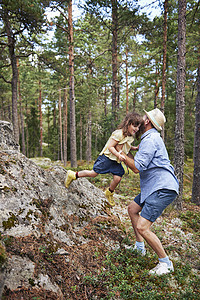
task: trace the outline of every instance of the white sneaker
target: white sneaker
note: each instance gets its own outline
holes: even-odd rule
[[[141,250],[140,248],[139,250],[135,244],[133,248],[133,245],[125,245],[124,247],[127,249],[133,249],[131,250],[136,251],[143,256],[147,255],[146,254],[146,249]]]
[[[156,267],[155,266],[152,270],[151,269],[149,273],[151,274],[158,275],[166,274],[174,271],[173,263],[171,261],[171,265],[169,266],[168,267],[167,263],[163,262],[159,262]]]

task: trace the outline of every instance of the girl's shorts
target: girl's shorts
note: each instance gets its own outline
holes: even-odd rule
[[[99,156],[95,162],[93,168],[93,169],[96,173],[101,174],[111,173],[114,175],[116,175],[122,177],[124,174],[125,173],[124,168],[123,168],[121,163],[117,163],[117,162],[110,159],[103,154],[104,155]]]
[[[175,191],[166,189],[161,189],[159,190],[154,192],[146,198],[146,199],[143,203],[139,202],[141,201],[141,194],[137,195],[135,199],[134,200],[142,209],[140,215],[144,218],[152,222],[154,222],[162,213],[165,208],[174,201],[177,196],[177,194]]]

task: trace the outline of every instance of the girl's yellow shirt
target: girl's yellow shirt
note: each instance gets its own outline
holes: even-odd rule
[[[123,145],[122,147],[122,151],[126,154],[128,154],[131,148],[131,144],[134,140],[134,137],[132,136],[124,136],[123,133],[122,129],[117,129],[119,130],[115,130],[110,137],[103,149],[99,155],[103,155],[103,154],[110,159],[113,160],[118,161],[116,162],[120,163],[119,159],[113,154],[108,150],[108,146],[111,138],[117,141],[119,145]]]

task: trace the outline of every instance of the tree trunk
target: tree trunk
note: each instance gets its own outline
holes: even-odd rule
[[[105,84],[104,97],[104,115],[107,116],[107,87]]]
[[[68,90],[67,89],[67,85],[64,91],[64,134],[63,132],[64,138],[64,165],[66,168],[67,164],[67,94]]]
[[[72,0],[69,1],[68,12],[68,16],[69,36],[69,60],[70,78],[69,89],[70,89],[69,93],[70,103],[70,145],[71,163],[71,167],[75,168],[77,167],[76,140],[76,133],[75,112],[75,101],[74,80],[74,53],[73,38],[73,34],[72,13]]]
[[[59,102],[58,106],[59,114],[59,129],[60,135],[59,133],[60,139],[60,158],[63,163],[63,142],[62,127],[62,118],[61,103],[61,90],[59,87]]]
[[[135,112],[136,106],[136,101],[137,91],[137,87],[134,87],[133,103],[133,112]],[[137,81],[137,74],[135,77],[135,85]]]
[[[44,156],[43,155],[43,150],[42,146],[43,140],[43,133],[42,118],[42,97],[41,84],[41,80],[39,80],[39,115],[40,131],[40,157]]]
[[[116,120],[117,120],[117,112],[118,94],[118,88],[117,69],[117,45],[118,27],[117,8],[117,0],[113,0],[111,1],[112,3],[112,107],[113,119]]]
[[[155,89],[154,104],[154,108],[156,108],[158,104],[158,100],[157,102],[158,98],[159,90],[158,80],[159,72],[158,68],[159,68],[157,64],[157,61],[156,64],[156,78]]]
[[[56,129],[56,102],[54,98],[53,107],[53,127],[55,131]],[[53,144],[54,142],[53,152],[54,150],[53,154],[54,152],[54,160],[58,159],[57,158],[56,142],[55,138],[54,137]],[[56,134],[54,135],[57,135],[57,131]]]
[[[12,31],[9,19],[8,13],[6,10],[4,16],[3,22],[4,21],[5,28],[8,39],[8,45],[11,62],[12,70],[12,118],[13,128],[15,140],[18,144],[19,142],[19,134],[18,119],[17,100],[17,88],[18,76],[17,65],[17,61],[15,53],[15,38]]]
[[[128,114],[129,108],[129,94],[128,79],[128,50],[126,47],[126,58],[125,62],[126,68],[126,114]]]
[[[192,197],[192,202],[198,204],[196,205],[200,205],[200,59],[199,62],[198,70],[197,85],[197,94],[195,106],[196,106],[195,123],[195,127],[194,146],[194,167],[193,178]],[[199,53],[200,55],[200,50]]]
[[[178,26],[178,48],[177,71],[177,77],[176,100],[176,114],[175,137],[175,151],[174,155],[175,165],[175,171],[179,181],[179,195],[175,202],[177,209],[182,210],[183,182],[184,160],[184,122],[185,100],[185,66],[186,44],[186,0],[179,0]]]
[[[17,59],[18,76],[18,91],[19,99],[20,113],[21,129],[21,142],[22,148],[22,152],[25,156],[25,141],[24,124],[24,118],[22,104],[21,90],[20,86],[19,71],[19,59]]]
[[[49,149],[49,145],[50,143],[49,144],[50,130],[50,108],[48,104],[47,109],[47,139],[48,147]]]
[[[88,117],[87,129],[86,142],[86,160],[88,164],[92,159],[91,154],[91,142],[92,136],[91,117],[91,110],[89,110]]]
[[[83,148],[82,150],[83,144],[83,131],[82,120],[82,116],[80,113],[80,160],[81,162],[83,158],[82,156],[82,152]]]
[[[166,64],[167,46],[167,22],[168,4],[168,0],[165,0],[164,5],[164,15],[163,38],[163,59],[162,76],[162,91],[161,106],[161,110],[164,114],[165,103],[166,85]],[[162,132],[161,130],[161,135],[164,141],[164,126]]]
[[[28,126],[27,118],[28,114],[28,103],[26,98],[26,156],[29,157],[29,141]]]

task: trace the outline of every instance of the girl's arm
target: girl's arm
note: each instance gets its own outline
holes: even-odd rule
[[[139,149],[139,145],[137,146],[131,146],[131,149],[129,150],[137,151]]]
[[[122,150],[122,145],[118,145],[118,141],[115,140],[111,138],[109,143],[108,146],[108,150],[114,155],[118,158],[119,158],[120,161],[124,161],[125,160],[125,156],[120,153],[121,148]],[[118,151],[117,151],[115,147],[116,147],[117,144],[118,146],[119,153]]]

